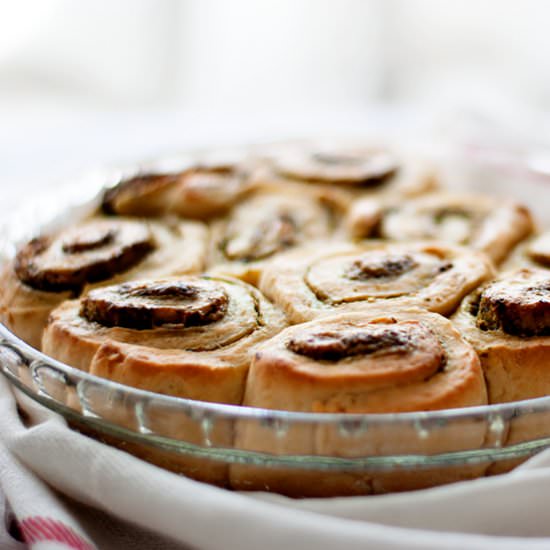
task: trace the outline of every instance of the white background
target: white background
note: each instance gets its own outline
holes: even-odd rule
[[[387,124],[399,132],[473,138],[515,150],[534,146],[545,149],[550,137],[547,109],[550,105],[550,32],[550,2],[539,0],[266,0],[0,0],[0,201],[9,206],[35,189],[101,164],[198,145],[333,133],[374,133]]]

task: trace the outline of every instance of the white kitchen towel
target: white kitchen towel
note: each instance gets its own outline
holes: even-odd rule
[[[41,549],[67,546],[80,550],[94,550],[94,546],[75,520],[53,494],[51,490],[13,456],[2,441],[0,445],[0,485],[9,505],[5,512],[5,523],[9,523],[13,527],[15,523],[22,539],[34,548]],[[4,380],[2,380],[1,408],[3,420],[13,428],[24,428],[18,420],[18,415],[14,400]],[[53,418],[51,422],[60,423],[60,418]],[[8,435],[7,430],[2,429],[3,434]],[[14,518],[9,517],[13,514]]]
[[[511,474],[412,493],[385,496],[294,500],[274,495],[235,493],[200,483],[166,471],[70,430],[60,417],[47,411],[24,396],[18,395],[19,408],[25,412],[25,423],[18,411],[14,395],[8,383],[0,376],[0,435],[2,447],[0,470],[0,483],[23,532],[33,549],[144,548],[194,548],[208,550],[235,548],[244,550],[292,548],[323,550],[336,548],[355,549],[374,548],[382,550],[447,549],[463,550],[550,549],[550,452],[542,453]],[[117,546],[107,545],[103,524],[76,512],[58,492],[125,522],[128,539],[120,534]],[[134,531],[158,533],[158,541],[152,536],[141,547]]]

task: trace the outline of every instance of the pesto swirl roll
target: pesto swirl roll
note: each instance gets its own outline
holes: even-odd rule
[[[271,155],[271,170],[265,177],[283,181],[315,186],[339,188],[348,192],[355,198],[362,196],[391,196],[410,197],[433,191],[439,184],[436,168],[423,157],[382,145],[370,146],[355,144],[318,143],[314,144],[290,145]]]
[[[51,313],[43,338],[43,350],[54,358],[93,374],[135,387],[166,394],[202,400],[237,404],[241,402],[248,368],[255,346],[285,327],[284,316],[264,298],[258,290],[235,279],[203,276],[181,276],[168,279],[135,281],[93,289],[79,299],[66,301]]]
[[[487,404],[486,388],[478,358],[472,347],[464,341],[448,319],[436,314],[414,309],[368,306],[360,313],[344,313],[289,327],[257,349],[247,381],[244,404],[252,407],[303,412],[330,413],[390,413],[429,411]],[[243,421],[237,431],[236,442],[239,448],[277,454],[365,457],[388,454],[433,453],[478,448],[486,436],[484,426],[470,426],[466,432],[456,425],[441,428],[420,438],[412,422],[368,426],[365,434],[355,439],[333,422],[295,423],[282,441],[264,425]],[[299,471],[280,468],[265,469],[236,465],[231,468],[231,484],[240,489],[269,489],[295,496],[329,496],[341,494],[365,494],[419,488],[480,475],[485,467],[444,468],[386,473],[365,470],[334,473],[326,478],[323,472]]]
[[[286,312],[291,322],[295,323],[307,321],[318,317],[345,311],[362,311],[368,304],[414,306],[447,315],[453,312],[463,297],[493,274],[491,263],[483,254],[475,253],[463,248],[437,243],[388,243],[373,241],[362,245],[335,244],[330,247],[323,243],[300,249],[282,256],[265,268],[258,287]]]
[[[251,175],[252,169],[245,163],[210,163],[193,164],[179,172],[144,172],[122,179],[103,193],[101,208],[104,213],[110,215],[153,217],[158,216],[175,215],[187,218],[204,220],[225,214],[242,196],[250,187],[252,183]]]
[[[353,238],[371,237],[397,241],[406,241],[424,239],[432,239],[470,247],[486,254],[497,264],[505,260],[515,246],[533,232],[534,226],[530,212],[520,204],[507,200],[497,200],[493,197],[481,195],[466,195],[446,193],[433,193],[399,204],[369,200],[358,201],[350,210],[347,221],[348,230]]]
[[[516,271],[508,272],[482,286],[467,296],[452,319],[454,323],[479,354],[488,385],[490,403],[498,403],[538,397],[550,394],[550,272],[532,268],[526,268]]]
[[[98,285],[142,277],[201,271],[205,265],[208,233],[206,227],[197,222],[165,221],[148,221],[126,218],[109,218],[97,216],[51,234],[44,234],[28,242],[21,247],[12,262],[8,263],[2,273],[0,292],[0,318],[14,333],[33,346],[39,349],[43,328],[50,312],[63,301],[78,296],[87,285]]]
[[[228,278],[197,276],[182,276],[175,278],[126,282],[111,286],[92,289],[78,300],[66,301],[52,312],[44,332],[43,347],[45,353],[72,366],[109,380],[151,392],[217,403],[241,404],[251,359],[257,346],[286,326],[284,316],[262,296],[258,290],[240,281]],[[154,433],[189,443],[227,447],[231,445],[233,434],[231,426],[219,422],[206,436],[198,419],[181,414],[181,409],[171,410],[156,406],[142,412],[140,419]],[[176,455],[137,443],[125,445],[124,449],[160,466],[218,485],[227,485],[228,468],[226,464],[185,455]],[[134,430],[138,428],[132,403],[124,403],[117,407],[105,406],[102,412],[105,418]]]
[[[266,265],[280,254],[310,241],[320,239],[332,240],[337,237],[343,213],[347,205],[341,195],[328,190],[302,189],[292,186],[277,187],[264,184],[248,195],[233,209],[229,216],[214,223],[212,227],[212,247],[210,262],[213,267],[212,272],[234,276],[256,285],[258,279]]]
[[[528,267],[500,274],[498,278],[487,283],[466,297],[459,309],[452,318],[453,323],[478,354],[487,384],[489,403],[494,404],[550,396],[550,270]],[[550,415],[546,409],[542,408],[529,414],[513,416],[503,424],[500,436],[501,444],[506,446],[550,437]],[[518,465],[524,458],[496,462],[491,468],[491,473],[502,473]]]
[[[320,412],[379,413],[421,411],[479,405],[486,403],[486,391],[478,359],[472,347],[463,340],[448,320],[439,315],[418,310],[390,308],[386,311],[376,307],[367,307],[362,313],[344,313],[289,327],[258,349],[251,367],[244,403],[251,406],[282,410]]]

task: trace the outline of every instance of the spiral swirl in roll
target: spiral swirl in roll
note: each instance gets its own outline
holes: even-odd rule
[[[497,403],[550,395],[550,373],[548,366],[550,359],[550,274],[547,270],[527,269],[506,273],[475,291],[466,298],[452,320],[479,354],[488,385],[490,403]]]
[[[367,308],[361,313],[348,313],[329,317],[290,327],[259,348],[252,363],[245,399],[247,405],[275,409],[318,412],[369,412],[374,413],[430,410],[478,405],[486,402],[485,387],[478,359],[473,349],[464,342],[448,320],[439,315],[420,311],[395,309],[386,314],[381,309]]]
[[[384,146],[368,146],[353,144],[344,145],[340,144],[319,143],[313,144],[290,145],[271,155],[271,174],[264,174],[263,178],[312,186],[337,188],[350,194],[355,199],[362,196],[414,197],[436,189],[439,185],[439,180],[435,166],[417,154],[413,155],[403,151],[396,151]]]
[[[251,358],[257,345],[284,328],[284,316],[263,298],[257,290],[237,280],[199,276],[182,276],[175,278],[127,282],[117,285],[92,289],[79,300],[67,301],[53,311],[44,333],[44,351],[57,359],[101,377],[149,391],[194,399],[225,403],[240,404]],[[181,414],[181,409],[167,410],[154,407],[142,413],[145,423],[154,433],[200,445],[231,446],[233,433],[230,425],[218,423],[206,436],[199,420]],[[228,465],[205,459],[173,454],[139,444],[125,445],[124,449],[158,465],[198,479],[223,486],[227,485]],[[130,429],[136,429],[134,410],[124,405],[105,410],[106,417]]]
[[[21,249],[15,258],[15,272],[20,281],[37,290],[54,291],[79,291],[85,284],[107,279],[131,268],[140,263],[155,247],[151,230],[147,225],[132,221],[123,221],[97,220],[73,228],[69,228],[56,238],[40,237],[32,240]]]
[[[414,309],[367,307],[360,313],[345,313],[290,327],[258,348],[251,367],[246,388],[244,404],[255,407],[306,412],[335,413],[385,413],[427,411],[487,404],[486,389],[478,358],[473,348],[462,339],[450,321],[439,315]],[[411,423],[368,427],[368,437],[354,438],[331,423],[294,425],[281,443],[270,431],[249,422],[239,426],[236,437],[239,448],[278,454],[308,454],[351,457],[422,452],[429,454],[445,451],[478,448],[486,435],[483,426],[465,431],[454,425],[420,439]],[[445,480],[449,481],[480,475],[484,467],[465,468],[460,471],[442,468],[426,471],[385,473],[369,471],[339,472],[324,481],[319,475],[308,478],[309,472],[297,472],[287,469],[261,471],[245,466],[236,465],[231,467],[231,480],[234,487],[250,490],[266,488],[294,496],[327,496],[341,494],[364,494],[426,487]]]
[[[431,239],[467,246],[485,253],[496,263],[501,263],[518,243],[530,235],[534,228],[529,211],[522,206],[510,201],[497,201],[492,197],[477,195],[455,195],[444,193],[436,193],[417,198],[400,205],[395,205],[367,200],[357,202],[350,211],[347,223],[351,235],[356,238],[371,237],[400,241],[406,240]]]
[[[379,185],[396,173],[399,168],[399,161],[389,150],[370,148],[372,149],[329,149],[325,147],[317,149],[292,149],[276,157],[274,163],[277,172],[287,178],[306,182],[339,184],[354,186],[374,186]]]
[[[113,215],[140,216],[161,216],[173,214],[192,219],[206,219],[225,214],[250,186],[250,175],[245,167],[235,164],[195,165],[179,173],[142,173],[121,181],[116,185],[105,191],[102,201],[102,208],[105,213]]]
[[[329,239],[336,233],[344,207],[339,197],[329,192],[298,189],[290,186],[279,190],[266,185],[249,196],[235,207],[228,218],[215,224],[212,231],[213,240],[211,262],[214,266],[214,272],[235,276],[255,285],[267,261],[310,240]]]
[[[67,301],[52,312],[42,340],[44,351],[59,360],[102,377],[147,390],[194,399],[237,404],[241,402],[248,367],[256,345],[278,332],[285,326],[284,317],[255,288],[230,278],[195,276],[183,276],[176,278],[131,282],[93,289],[79,300]]]
[[[385,244],[379,241],[360,246],[338,244],[328,247],[324,245],[300,249],[281,257],[266,267],[259,283],[260,289],[286,312],[291,322],[302,322],[321,316],[342,311],[357,311],[372,303],[407,306],[416,306],[447,315],[454,310],[466,294],[492,275],[492,267],[483,254],[473,253],[463,248],[434,243]]]
[[[19,250],[13,262],[5,268],[2,279],[3,283],[0,292],[0,315],[4,323],[19,336],[35,347],[40,348],[41,334],[49,313],[62,301],[78,295],[88,284],[102,284],[141,277],[193,272],[202,270],[206,259],[207,231],[203,224],[192,222],[146,222],[134,219],[97,217],[65,229],[56,234],[37,237],[26,244]]]

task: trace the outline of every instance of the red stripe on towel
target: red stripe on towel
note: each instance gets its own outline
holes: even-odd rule
[[[31,545],[40,542],[58,542],[63,544],[73,550],[97,550],[95,546],[90,543],[83,538],[70,527],[60,521],[39,516],[32,516],[17,522],[25,542]]]

